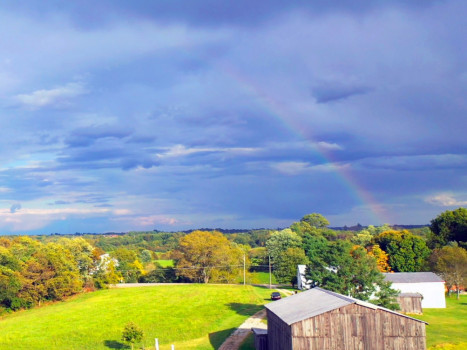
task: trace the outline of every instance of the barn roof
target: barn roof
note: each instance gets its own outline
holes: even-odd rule
[[[399,297],[418,297],[423,298],[423,295],[419,293],[401,293],[400,292]]]
[[[417,283],[438,282],[444,282],[444,280],[433,272],[400,272],[398,273],[383,273],[386,280],[395,283]]]
[[[313,317],[351,304],[355,304],[374,309],[379,309],[421,322],[421,321],[379,306],[333,292],[317,287],[265,305],[265,307],[276,315],[289,325]]]

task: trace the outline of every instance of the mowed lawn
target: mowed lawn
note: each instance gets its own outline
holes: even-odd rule
[[[426,328],[427,332],[427,348],[432,349],[459,350],[463,350],[467,349],[467,295],[461,295],[460,300],[453,296],[446,298],[447,305],[447,309],[423,309],[423,315],[414,315],[415,318],[423,320],[429,323]]]
[[[154,338],[158,338],[161,350],[170,349],[170,345],[174,344],[176,349],[216,349],[230,333],[248,317],[261,309],[263,304],[269,301],[270,290],[251,286],[221,285],[166,285],[162,286],[103,290],[78,296],[75,299],[9,315],[0,319],[0,349],[118,349],[127,348],[121,341],[122,329],[126,323],[132,321],[143,328],[145,335],[145,349],[154,349]]]

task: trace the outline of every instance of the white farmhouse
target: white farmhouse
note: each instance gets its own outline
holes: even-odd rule
[[[422,308],[446,308],[445,293],[445,281],[433,272],[401,272],[399,273],[384,273],[385,279],[388,281],[392,282],[392,288],[398,290],[402,293],[418,293],[422,295]]]

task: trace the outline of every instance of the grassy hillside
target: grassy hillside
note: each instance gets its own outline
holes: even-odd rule
[[[269,301],[270,290],[248,286],[210,285],[186,285],[174,286],[165,286],[104,290],[79,296],[73,300],[24,311],[0,319],[0,348],[29,349],[120,349],[125,348],[121,341],[122,329],[127,322],[133,321],[144,329],[146,350],[154,346],[154,338],[159,338],[161,350],[170,349],[170,344],[175,344],[176,349],[216,349],[230,333],[250,315],[261,309],[261,305]]]
[[[459,301],[453,296],[446,299],[447,303],[447,309],[423,309],[423,315],[417,315],[413,317],[426,321],[430,324],[427,327],[427,348],[432,349],[457,350],[467,349],[467,295],[462,295]]]
[[[170,349],[170,345],[174,344],[177,349],[216,349],[230,333],[248,317],[260,309],[264,303],[269,302],[270,289],[263,288],[225,285],[173,285],[165,286],[105,290],[82,295],[63,303],[57,303],[40,308],[20,312],[4,317],[0,320],[0,349],[123,349],[127,347],[121,342],[122,329],[127,322],[133,321],[145,330],[145,349],[154,349],[154,338],[159,338],[162,350]],[[429,322],[427,329],[427,344],[430,349],[458,350],[467,349],[467,296],[461,296],[460,302],[454,298],[447,298],[447,309],[424,309],[424,315],[415,317]],[[252,349],[252,338],[242,349]]]

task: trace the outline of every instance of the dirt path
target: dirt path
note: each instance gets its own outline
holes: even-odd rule
[[[289,296],[293,295],[294,293],[293,291],[285,289],[277,289],[280,293],[284,294],[286,297]]]
[[[234,331],[224,342],[219,348],[218,350],[237,350],[249,334],[252,333],[251,328],[261,328],[266,329],[267,325],[260,321],[266,317],[266,310],[264,309],[255,314],[249,318]]]

